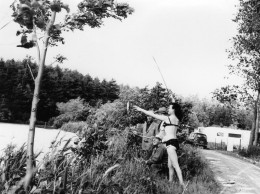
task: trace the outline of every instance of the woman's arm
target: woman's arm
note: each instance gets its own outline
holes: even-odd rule
[[[148,111],[141,108],[135,105],[133,106],[135,110],[142,112],[147,115],[152,117],[156,119],[164,121],[167,120],[168,117],[163,115],[154,114],[152,111]]]

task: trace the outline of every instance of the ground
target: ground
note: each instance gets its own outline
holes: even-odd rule
[[[234,157],[222,154],[212,150],[201,150],[203,154],[209,162],[212,169],[215,175],[217,181],[222,184],[222,189],[221,194],[260,194],[260,168],[252,164]]]

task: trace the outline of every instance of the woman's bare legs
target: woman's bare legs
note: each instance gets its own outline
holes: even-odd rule
[[[170,157],[168,157],[168,162],[169,176],[169,182],[172,182],[173,180],[174,172],[174,168],[171,162]]]
[[[168,159],[169,176],[169,181],[173,181],[173,178],[174,170],[175,168],[180,184],[183,185],[184,185],[183,181],[182,172],[179,166],[178,159],[176,151],[176,148],[173,146],[169,146],[167,147]]]

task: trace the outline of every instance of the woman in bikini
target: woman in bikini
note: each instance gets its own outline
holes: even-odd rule
[[[171,103],[168,108],[168,112],[169,116],[161,115],[156,114],[150,111],[147,111],[137,106],[134,106],[135,110],[142,112],[145,114],[155,118],[159,120],[163,121],[164,133],[165,134],[162,140],[165,145],[166,145],[168,156],[169,179],[170,182],[173,181],[174,169],[175,168],[180,184],[184,187],[182,172],[179,166],[178,159],[176,151],[177,150],[179,149],[179,145],[176,134],[179,124],[179,122],[182,118],[182,113],[180,105],[176,103]]]

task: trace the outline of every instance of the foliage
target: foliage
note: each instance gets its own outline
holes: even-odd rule
[[[157,82],[155,86],[150,90],[150,95],[144,101],[145,106],[143,107],[147,107],[149,109],[156,110],[160,108],[161,107],[167,107],[169,103],[170,100],[169,97],[170,94],[168,93],[167,89],[163,88],[161,83]]]
[[[6,83],[1,86],[0,91],[1,96],[0,97],[1,102],[0,107],[0,111],[3,116],[1,121],[6,121],[8,122],[16,120],[17,121],[28,121],[30,109],[30,99],[32,96],[30,84],[32,84],[32,82],[27,66],[27,60],[23,60],[22,62],[17,62],[17,63],[13,60],[4,61],[2,58],[0,61],[0,83]],[[28,65],[30,65],[30,62],[28,62]]]
[[[169,94],[166,93],[166,89],[162,87],[160,83],[157,83],[153,88],[149,89],[146,87],[140,89],[138,88],[131,88],[128,86],[120,86],[119,99],[102,105],[94,111],[92,113],[87,119],[89,123],[100,125],[108,129],[112,128],[116,128],[123,129],[131,125],[135,125],[138,123],[142,123],[146,120],[146,116],[143,114],[134,110],[132,107],[133,105],[137,105],[145,109],[150,110],[156,110],[162,107],[167,107],[169,102]],[[177,99],[181,106],[184,113],[184,118],[181,123],[184,125],[188,124],[190,111],[192,105],[186,102],[182,102],[181,99]],[[128,111],[127,109],[127,104],[130,104]]]
[[[244,129],[249,130],[252,128],[253,115],[252,111],[244,109],[241,109],[237,114],[237,119],[238,125],[236,126],[240,129]]]
[[[20,1],[18,4],[13,3],[11,7],[13,11],[13,15],[14,21],[18,23],[22,28],[21,30],[17,31],[17,36],[21,35],[21,45],[18,45],[18,47],[29,48],[36,46],[37,44],[36,36],[29,40],[28,39],[28,35],[32,34],[37,27],[40,31],[45,31],[50,28],[48,33],[50,37],[50,45],[55,46],[60,42],[64,44],[64,39],[61,35],[63,30],[72,30],[72,31],[76,29],[83,30],[85,26],[89,26],[93,28],[97,27],[101,27],[104,18],[109,18],[109,17],[120,20],[120,21],[125,18],[134,11],[128,4],[124,3],[116,3],[112,0],[101,1],[97,0],[82,0],[78,5],[78,12],[69,15],[70,10],[68,5],[59,0],[48,1],[46,0],[35,1],[27,0]],[[66,10],[67,14],[65,19],[62,23],[49,26],[51,19],[53,13],[57,13],[62,11],[62,9]]]
[[[115,100],[115,101],[111,103],[109,102],[105,104],[101,105],[101,107],[96,110],[94,115],[95,120],[94,122],[98,125],[100,125],[104,127],[105,128],[121,128],[125,126],[127,121],[125,116],[126,114],[126,108],[123,103],[118,100]]]
[[[219,88],[221,89],[216,89],[213,93],[213,98],[214,98],[220,102],[220,103],[227,104],[227,105],[232,107],[236,106],[238,98],[238,92],[237,92],[239,88],[238,86],[228,86],[224,87]]]
[[[252,108],[249,108],[245,109],[244,106],[248,107],[252,107],[252,105],[248,104],[247,105],[248,101],[245,101],[245,92],[242,91],[240,87],[236,86],[228,86],[217,89],[213,92],[213,98],[214,98],[220,102],[223,107],[223,109],[227,110],[229,113],[226,115],[230,115],[230,120],[232,124],[236,125],[240,128],[247,129],[251,129],[251,126],[253,121],[252,114],[250,110]]]
[[[200,126],[209,126],[210,120],[209,115],[209,111],[210,107],[215,103],[209,101],[205,99],[199,99],[198,96],[190,96],[183,100],[193,104],[192,105],[191,113],[193,117],[197,117],[198,121]],[[196,123],[192,123],[189,125],[196,125]],[[193,119],[196,121],[196,118]]]
[[[241,129],[245,129],[249,130],[252,126],[252,122],[253,118],[251,110],[245,109],[243,105],[237,102],[239,101],[231,101],[233,102],[228,101],[228,95],[223,95],[219,92],[223,90],[218,89],[213,93],[214,97],[212,100],[200,99],[196,96],[191,96],[183,99],[183,101],[193,104],[189,114],[189,120],[188,125],[192,127],[193,126],[204,126],[204,127],[216,125],[220,126],[224,126],[228,127],[235,126]],[[214,99],[218,99],[218,101]]]
[[[83,99],[82,99],[78,97],[78,98],[67,101],[69,102],[64,103],[60,102],[62,103],[57,103],[58,111],[62,114],[70,113],[79,112],[83,111],[88,105],[85,104]]]
[[[88,129],[88,125],[87,123],[82,121],[78,122],[72,122],[70,121],[62,125],[62,127],[60,129],[63,131],[69,132],[76,133],[76,134],[81,133],[87,130]]]
[[[250,158],[254,159],[258,159],[259,161],[260,155],[260,147],[258,146],[249,146],[247,149],[243,149],[239,151],[239,155]]]
[[[137,104],[144,108],[149,109],[153,108],[155,110],[162,106],[166,106],[166,103],[168,96],[165,92],[166,90],[158,82],[152,89],[144,88],[131,88],[128,86],[118,86],[114,80],[109,81],[103,80],[101,81],[97,78],[93,78],[89,75],[84,76],[76,71],[72,71],[67,69],[62,69],[58,66],[46,66],[43,76],[43,82],[41,87],[41,91],[39,105],[37,113],[38,121],[44,121],[46,122],[51,119],[51,126],[56,119],[55,127],[60,127],[64,123],[71,121],[79,121],[71,114],[66,114],[54,119],[53,117],[60,115],[56,103],[67,103],[70,99],[75,99],[79,97],[91,106],[94,107],[98,103],[102,103],[96,107],[98,108],[109,101],[111,101],[107,105],[100,109],[99,111],[103,112],[111,108],[114,112],[107,112],[106,114],[110,116],[110,122],[109,126],[121,126],[124,128],[130,124],[134,124],[142,122],[145,120],[145,116],[130,109],[128,116],[125,108],[128,101],[132,104]],[[37,72],[37,66],[29,58],[22,61],[6,60],[8,61],[0,60],[0,81],[5,83],[0,89],[1,93],[0,100],[0,105],[2,114],[1,121],[27,123],[30,113],[31,101],[34,86],[29,67],[29,65],[34,76]],[[116,117],[113,123],[110,113]],[[113,106],[113,101],[119,98],[119,99]],[[94,113],[90,113],[94,118]],[[86,118],[82,119],[81,120],[86,120]]]
[[[229,50],[229,57],[237,62],[236,64],[230,66],[231,73],[235,73],[243,77],[245,81],[245,85],[249,88],[254,91],[259,89],[259,65],[258,65],[260,57],[259,53],[260,43],[259,45],[260,35],[259,26],[260,22],[259,11],[259,5],[256,0],[252,0],[248,1],[240,0],[240,4],[238,7],[238,12],[234,20],[238,25],[238,33],[233,39],[233,48]]]
[[[130,124],[135,125],[135,124],[144,122],[146,119],[145,115],[139,112],[134,111],[132,108],[133,105],[137,105],[147,110],[157,110],[161,107],[165,107],[168,106],[169,99],[169,95],[166,91],[166,89],[162,87],[162,84],[157,82],[155,86],[153,88],[149,89],[148,87],[140,88],[130,88],[129,86],[125,86],[121,85],[120,88],[119,99],[125,106],[126,108],[127,103],[131,103],[129,108],[127,117],[125,118],[128,124]]]
[[[233,39],[233,47],[229,51],[229,58],[233,60],[235,63],[229,66],[230,70],[230,73],[242,77],[244,82],[242,86],[244,93],[245,99],[248,101],[246,103],[252,105],[254,115],[252,131],[249,144],[257,145],[258,136],[258,132],[259,115],[258,106],[260,95],[260,68],[259,64],[260,60],[260,51],[259,53],[260,46],[259,42],[260,38],[260,27],[259,2],[256,0],[252,0],[248,1],[244,0],[239,1],[238,11],[234,20],[238,26],[238,33]]]
[[[108,101],[112,102],[116,99],[118,99],[118,93],[119,87],[114,80],[107,81],[95,79],[96,81],[89,74],[84,76],[76,71],[72,71],[67,69],[62,69],[58,66],[46,66],[43,76],[43,82],[41,88],[40,100],[37,115],[38,113],[38,122],[43,121],[47,122],[49,119],[58,115],[58,110],[56,104],[61,102],[65,103],[72,99],[80,98],[83,99],[92,106],[95,106],[97,102],[101,99],[102,103],[106,103]],[[21,61],[6,60],[0,59],[0,82],[5,83],[0,89],[0,121],[11,122],[16,122],[27,123],[30,115],[31,100],[33,93],[34,84],[30,72],[29,65],[34,76],[37,72],[37,65],[27,58]],[[103,92],[95,89],[100,88]]]
[[[81,152],[82,148],[96,148],[89,142],[94,142],[89,138],[98,131],[93,129],[86,131],[85,135],[81,136],[80,139],[84,137],[85,141],[81,141],[73,148],[74,152],[68,152],[69,147],[69,143],[65,144],[61,149],[57,149],[60,142],[54,143],[49,153],[44,157],[43,161],[35,173],[35,180],[31,188],[31,193],[80,193],[91,193],[95,194],[110,193],[125,193],[129,194],[134,193],[141,194],[146,193],[150,194],[155,193],[181,193],[181,188],[178,182],[177,177],[173,183],[168,183],[167,177],[159,176],[143,163],[138,161],[143,157],[140,154],[141,150],[133,144],[131,148],[128,147],[128,134],[127,130],[110,132],[106,143],[107,147],[102,152],[98,151]],[[186,193],[206,193],[212,194],[218,192],[218,187],[213,174],[210,170],[208,165],[200,155],[198,150],[188,146],[181,146],[182,150],[179,154],[179,162],[184,176],[184,180],[189,182]],[[96,143],[104,140],[102,139],[95,139]],[[1,181],[2,186],[5,182]]]
[[[67,26],[67,29],[73,30],[74,29],[78,29],[83,30],[84,25],[87,25],[93,28],[96,27],[101,27],[104,18],[108,18],[110,17],[116,19],[121,20],[127,17],[127,15],[132,14],[134,10],[127,5],[129,4],[123,3],[115,3],[114,0],[107,0],[103,1],[95,0],[82,0],[78,5],[78,7],[79,11],[75,14],[66,17],[65,22],[65,26]]]
[[[185,102],[182,102],[182,100],[177,98],[175,94],[169,94],[166,90],[166,89],[162,87],[162,84],[157,82],[155,86],[153,88],[149,89],[146,87],[139,89],[140,90],[125,87],[123,93],[118,96],[120,96],[119,100],[122,100],[126,104],[126,100],[131,103],[129,108],[128,115],[129,124],[136,125],[137,123],[141,123],[145,121],[146,119],[145,115],[139,112],[137,112],[132,109],[132,105],[136,105],[147,110],[151,110],[155,111],[159,109],[161,107],[168,107],[170,100],[170,95],[172,95],[175,99],[181,106],[184,115],[183,120],[180,122],[185,125],[188,121],[188,115],[192,105]],[[131,93],[131,97],[130,99],[126,97],[122,96],[125,94],[128,94]]]
[[[76,149],[72,149],[73,152],[77,153],[78,156],[81,156],[85,158],[85,160],[89,160],[91,156],[95,156],[107,149],[108,146],[106,145],[107,141],[107,131],[101,128],[96,128],[88,127],[83,131],[81,132],[80,137],[80,142],[78,142],[78,145]]]
[[[166,95],[156,96],[160,84],[155,85],[152,89],[144,88],[131,88],[128,86],[115,86],[115,81],[99,81],[96,77],[95,79],[88,75],[84,76],[76,71],[72,71],[67,69],[62,69],[58,66],[46,66],[43,77],[42,90],[40,97],[38,112],[38,117],[39,121],[47,121],[59,114],[57,103],[66,103],[71,99],[75,99],[79,97],[91,106],[95,106],[98,101],[102,103],[98,106],[110,101],[105,107],[114,111],[115,123],[110,119],[109,126],[122,126],[122,129],[130,124],[139,123],[145,121],[145,116],[132,110],[130,105],[130,111],[128,115],[125,108],[128,101],[132,104],[136,104],[147,109],[164,106]],[[30,66],[34,75],[35,75],[38,67],[28,59],[21,61],[8,60],[4,62],[3,58],[0,62],[0,82],[6,83],[0,89],[0,117],[1,121],[10,122],[20,122],[27,123],[29,117],[31,104],[30,103],[33,91],[33,82],[28,65]],[[220,106],[215,102],[191,96],[189,99],[183,99],[183,102],[192,103],[191,111],[188,115],[188,125],[194,127],[198,126],[197,120],[200,125],[208,126],[213,125],[221,125],[229,126],[235,120],[238,122],[237,127],[245,129],[251,129],[252,115],[249,109],[237,108],[233,110],[228,110],[234,106]],[[61,122],[56,126],[61,126],[63,123],[70,122],[71,118],[64,115],[59,118]],[[153,98],[157,99],[157,106],[155,101],[150,100]],[[119,100],[113,105],[113,101],[117,99]],[[165,89],[159,89],[164,93]],[[90,113],[94,118],[94,113]],[[247,107],[252,106],[243,104]],[[106,114],[110,115],[109,110]],[[228,116],[231,112],[232,117]],[[102,111],[106,112],[105,108],[102,110]],[[53,118],[50,124],[53,124]]]
[[[181,156],[179,158],[179,163],[182,164],[181,167],[183,174],[184,179],[188,180],[191,179],[198,174],[201,174],[204,169],[205,166],[207,165],[205,161],[203,161],[201,157],[199,152],[191,146],[187,144],[183,146],[182,149],[179,154],[181,154]]]
[[[57,105],[58,109],[61,114],[57,117],[55,118],[54,123],[53,122],[54,127],[59,128],[65,123],[66,123],[70,121],[85,121],[90,111],[90,106],[84,102],[84,100],[80,98],[76,98],[78,99],[73,99],[65,103],[57,103]]]
[[[24,145],[19,148],[20,149],[14,149],[17,148],[13,145],[8,145],[4,151],[4,156],[0,157],[0,162],[1,166],[0,170],[1,178],[0,190],[1,188],[2,193],[9,193],[6,191],[8,191],[15,187],[17,182],[18,182],[25,176],[26,172],[26,152],[25,147]]]
[[[78,9],[76,13],[71,14],[67,14],[65,19],[59,24],[55,24],[56,15],[64,8],[69,13],[70,10],[68,5],[64,4],[61,0],[39,0],[41,1],[33,0],[21,0],[18,2],[14,1],[11,6],[13,12],[12,16],[15,22],[19,24],[22,29],[16,32],[17,36],[21,35],[21,45],[16,46],[28,49],[36,46],[37,52],[37,59],[38,67],[36,79],[33,78],[35,86],[34,89],[30,117],[30,128],[28,136],[27,149],[27,165],[26,176],[29,177],[25,180],[26,190],[30,183],[33,172],[33,162],[34,152],[33,154],[34,140],[35,126],[37,119],[37,114],[42,78],[44,70],[48,47],[49,46],[55,46],[60,42],[64,44],[64,39],[61,35],[63,30],[72,30],[78,29],[83,30],[85,25],[93,28],[101,26],[104,18],[109,18],[109,17],[120,20],[125,18],[134,11],[127,3],[121,4],[116,3],[112,0],[101,1],[97,0],[82,0],[78,5]],[[42,40],[38,35],[37,31],[40,31],[44,33]],[[39,42],[42,41],[42,50],[40,50]],[[28,39],[28,35],[32,36],[30,40]],[[63,61],[62,57],[58,61]]]

